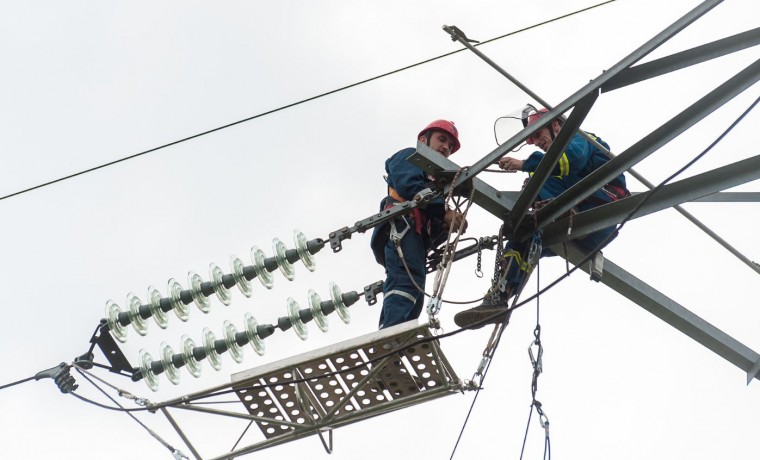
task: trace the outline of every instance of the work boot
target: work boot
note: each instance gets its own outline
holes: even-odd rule
[[[455,324],[461,328],[479,329],[487,324],[499,323],[509,319],[508,306],[509,294],[499,291],[496,293],[490,293],[486,295],[482,304],[467,310],[457,313],[454,318]]]

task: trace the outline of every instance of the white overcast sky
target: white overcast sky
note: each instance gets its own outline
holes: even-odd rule
[[[208,279],[208,264],[215,261],[227,271],[230,254],[248,260],[251,245],[260,246],[268,256],[275,236],[291,247],[295,227],[314,239],[373,214],[384,193],[383,164],[388,156],[415,143],[415,134],[433,118],[456,120],[463,147],[451,160],[470,165],[494,149],[493,120],[532,101],[469,51],[462,53],[66,181],[1,201],[0,275],[3,307],[0,385],[24,378],[82,354],[111,297],[123,307],[129,291],[145,299],[149,284],[165,293],[169,277],[185,285],[189,269]],[[483,1],[234,1],[30,2],[0,0],[0,111],[0,197],[461,48],[440,27],[454,24],[477,40],[489,39],[597,3],[585,0]],[[537,393],[551,422],[551,446],[556,459],[676,459],[754,458],[760,423],[760,382],[746,386],[744,372],[579,271],[540,298],[545,370]],[[754,350],[760,352],[760,316],[755,289],[759,276],[671,209],[629,223],[604,255]],[[480,49],[548,102],[560,102],[700,3],[696,1],[618,0],[603,7],[485,45]],[[11,459],[171,458],[166,450],[125,414],[100,409],[58,392],[52,380],[30,382],[0,391],[0,457]],[[326,297],[330,280],[347,292],[384,278],[368,247],[369,234],[356,234],[337,255],[326,249],[319,253],[314,274],[297,264],[293,283],[277,272],[271,292],[256,283],[252,299],[234,291],[232,305],[225,307],[215,300],[208,316],[191,306],[191,320],[184,324],[172,316],[167,331],[152,324],[146,338],[131,331],[123,350],[134,365],[141,347],[156,357],[161,340],[177,348],[184,332],[199,342],[204,326],[220,335],[225,318],[240,326],[247,311],[263,323],[277,322],[290,295],[304,305],[309,288]],[[527,353],[536,319],[534,304],[517,311],[506,331],[455,458],[518,458],[530,405],[531,368]],[[583,125],[620,152],[758,58],[760,50],[751,49],[601,96]],[[452,396],[335,430],[335,459],[449,458],[474,393]],[[200,380],[183,371],[179,387],[162,377],[160,392],[103,371],[97,374],[114,385],[157,402],[227,382],[231,374],[374,331],[380,308],[361,302],[352,308],[353,321],[347,326],[333,316],[327,335],[310,325],[311,338],[304,343],[290,331],[270,337],[263,358],[248,348],[242,365],[225,356],[221,373],[206,364]],[[755,85],[635,167],[638,172],[657,184],[702,151],[759,95]],[[755,0],[727,0],[644,60],[650,60],[759,26],[760,8]],[[684,207],[752,260],[760,260],[758,203],[692,203]],[[686,176],[757,155],[757,109]],[[177,414],[204,456],[220,455],[236,441],[244,423]],[[442,341],[441,345],[461,379],[472,377],[491,330],[483,329]],[[454,268],[444,296],[462,301],[477,298],[488,288],[488,278],[475,278],[475,258],[466,259]],[[328,458],[317,438],[311,437],[255,454],[257,459]],[[161,415],[140,413],[140,419],[185,454],[191,454]],[[481,209],[472,209],[468,237],[495,235],[499,222]],[[541,458],[544,436],[534,416],[524,458]],[[525,175],[481,175],[499,190],[518,190]],[[557,258],[542,260],[540,281],[543,286],[562,274],[565,264]],[[451,331],[458,306],[445,305],[440,317],[445,331]],[[111,404],[75,373],[81,395]],[[646,189],[629,176],[632,191]],[[483,264],[491,268],[494,254],[487,253]],[[759,192],[757,182],[738,189]]]

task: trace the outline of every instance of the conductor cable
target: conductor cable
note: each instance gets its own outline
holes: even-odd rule
[[[0,201],[86,174],[172,146],[250,121],[337,93],[345,90],[407,70],[465,51],[466,47],[450,52],[363,80],[347,85],[304,99],[233,122],[153,148],[75,173],[0,197]],[[608,0],[594,5],[519,29],[481,42],[482,45],[514,35],[573,16],[616,1],[617,0]]]

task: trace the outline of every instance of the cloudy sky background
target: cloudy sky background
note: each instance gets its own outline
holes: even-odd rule
[[[0,385],[24,378],[84,353],[109,298],[123,306],[130,290],[145,300],[149,284],[165,293],[169,277],[185,285],[189,269],[208,279],[208,263],[217,262],[227,273],[230,254],[249,261],[250,246],[259,246],[270,256],[275,236],[291,247],[295,227],[315,239],[372,214],[384,193],[383,163],[392,153],[414,144],[416,133],[433,118],[455,119],[464,147],[451,160],[470,165],[494,149],[493,120],[533,101],[470,52],[461,53],[88,174],[0,201],[3,307]],[[454,25],[482,41],[595,4],[587,1],[477,2],[223,2],[24,2],[3,0],[0,23],[2,158],[0,197],[456,50],[441,25]],[[579,271],[540,298],[545,362],[538,395],[551,422],[551,448],[557,458],[746,458],[757,452],[753,442],[760,426],[758,381],[747,387],[745,373]],[[760,350],[760,315],[754,290],[759,276],[671,209],[629,223],[604,255],[754,350]],[[700,3],[696,1],[619,0],[593,10],[485,45],[480,49],[547,101],[557,104]],[[125,414],[103,410],[58,392],[51,380],[34,381],[0,391],[0,450],[3,458],[171,458],[167,451]],[[357,234],[336,254],[323,249],[312,274],[298,262],[293,283],[276,272],[272,291],[256,283],[250,300],[235,290],[229,308],[214,300],[207,316],[193,307],[187,324],[171,316],[167,331],[152,324],[146,338],[131,331],[123,350],[134,365],[141,347],[156,356],[162,340],[177,348],[182,333],[199,341],[204,326],[220,335],[225,318],[240,326],[247,311],[263,323],[276,322],[291,295],[304,306],[309,288],[326,298],[330,280],[350,292],[384,277],[368,249],[369,234]],[[455,458],[518,458],[530,405],[531,366],[526,351],[536,322],[535,304],[516,312],[505,334]],[[758,58],[759,50],[751,49],[601,96],[583,125],[620,152]],[[473,396],[467,392],[336,430],[333,458],[449,458]],[[289,331],[269,338],[263,358],[248,348],[242,365],[225,356],[221,373],[204,364],[203,378],[195,379],[184,370],[179,387],[162,377],[160,392],[103,371],[97,375],[134,394],[160,401],[227,382],[230,374],[375,331],[380,308],[361,302],[351,309],[353,320],[348,326],[332,315],[327,335],[312,325],[306,343]],[[758,97],[757,84],[634,168],[656,184],[697,155]],[[752,0],[726,1],[645,59],[654,59],[758,26],[760,7]],[[683,206],[751,259],[759,260],[757,203],[696,203]],[[755,110],[684,177],[756,155],[756,131],[760,118]],[[221,454],[235,442],[246,423],[182,414],[177,416],[205,457]],[[461,379],[472,377],[491,330],[483,329],[442,341],[442,347]],[[457,301],[480,298],[489,281],[474,276],[474,257],[456,264],[444,295]],[[256,453],[260,459],[327,456],[315,437]],[[497,219],[474,207],[467,236],[488,236],[498,232]],[[162,416],[142,413],[140,419],[185,454],[191,455]],[[518,190],[525,175],[483,174],[482,178],[500,190]],[[534,416],[524,458],[541,458],[544,436]],[[540,283],[546,285],[565,271],[561,259],[546,259],[541,264]],[[445,331],[454,330],[453,315],[461,306],[445,305],[440,317]],[[109,403],[76,373],[81,395]],[[486,253],[483,267],[492,267],[493,253]],[[629,176],[632,191],[646,189]],[[754,182],[737,190],[760,191]],[[526,291],[535,292],[535,276]]]

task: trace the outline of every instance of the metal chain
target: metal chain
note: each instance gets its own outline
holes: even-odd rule
[[[483,278],[484,275],[482,271],[482,245],[478,241],[477,262],[476,266],[475,275],[479,278]]]
[[[491,291],[495,291],[498,287],[499,279],[502,273],[502,268],[503,260],[503,238],[504,224],[502,224],[499,229],[497,240],[496,249],[496,253],[494,265],[494,269],[493,276],[491,282]],[[507,270],[503,270],[504,274]]]

